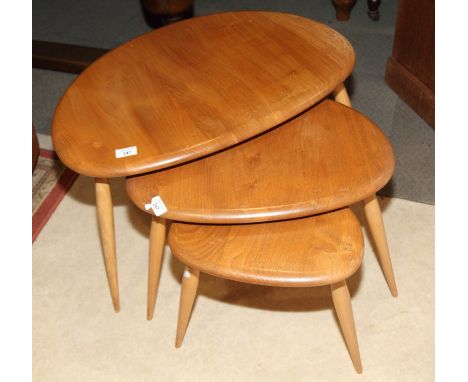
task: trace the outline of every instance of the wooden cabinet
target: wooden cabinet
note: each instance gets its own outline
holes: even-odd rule
[[[434,128],[435,96],[435,48],[435,19],[434,0],[400,0],[397,17],[392,56],[388,59],[385,78],[388,85],[417,113],[430,125]]]

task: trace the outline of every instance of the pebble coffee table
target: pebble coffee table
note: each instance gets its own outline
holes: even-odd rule
[[[109,178],[141,174],[182,164],[230,147],[264,132],[298,115],[332,93],[337,101],[350,105],[343,82],[352,71],[355,59],[352,47],[344,37],[327,26],[308,19],[288,14],[267,12],[228,12],[189,19],[151,32],[134,39],[104,55],[78,76],[62,97],[54,115],[52,137],[56,152],[64,164],[80,174],[96,178],[96,201],[102,246],[114,310],[120,310],[112,203]],[[364,207],[388,284],[393,295],[397,295],[380,209],[374,194],[365,195]],[[162,222],[157,232],[159,237],[166,231]]]

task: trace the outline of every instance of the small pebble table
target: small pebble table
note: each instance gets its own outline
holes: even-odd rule
[[[253,224],[215,225],[180,223],[172,224],[169,236],[169,243],[172,252],[186,267],[182,280],[176,340],[176,347],[180,347],[184,338],[194,301],[201,272],[236,281],[267,286],[300,287],[330,286],[333,301],[346,344],[356,371],[361,374],[362,368],[350,296],[346,281],[361,265],[363,253],[363,238],[360,223],[348,207],[336,211],[304,218],[283,221]],[[314,333],[312,328],[305,331]]]

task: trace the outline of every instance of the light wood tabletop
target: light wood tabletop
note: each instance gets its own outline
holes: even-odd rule
[[[169,244],[174,255],[184,264],[194,269],[220,277],[243,282],[275,286],[316,286],[332,284],[350,277],[360,266],[363,254],[363,241],[360,223],[348,207],[334,212],[303,218],[284,221],[253,224],[219,225],[192,224],[173,222],[169,234]]]
[[[325,25],[306,18],[284,13],[244,11],[223,13],[193,18],[147,33],[128,42],[101,57],[76,78],[60,100],[53,119],[52,136],[57,154],[66,165],[80,174],[100,178],[108,178],[142,173],[175,165],[224,149],[265,131],[304,111],[335,90],[351,73],[355,60],[353,49],[347,40],[337,32]],[[118,152],[124,157],[116,158],[116,150],[136,147],[128,153]]]
[[[147,174],[127,178],[126,185],[128,194],[135,205],[143,210],[154,196],[160,196],[168,210],[162,217],[171,220],[200,223],[249,223],[293,218],[321,213],[344,207],[363,200],[382,188],[390,180],[395,164],[392,149],[386,137],[376,125],[362,114],[348,107],[330,100],[325,100],[299,116],[268,132],[225,150],[183,165]]]
[[[362,366],[350,296],[345,279],[352,275],[360,266],[363,254],[363,238],[359,222],[349,208],[310,217],[276,222],[234,225],[215,225],[180,223],[175,223],[170,227],[169,242],[173,253],[186,267],[182,278],[176,341],[176,347],[180,347],[184,338],[196,295],[201,273],[207,273],[212,275],[237,281],[263,285],[297,287],[330,285],[333,301],[344,339],[356,371],[361,374]]]

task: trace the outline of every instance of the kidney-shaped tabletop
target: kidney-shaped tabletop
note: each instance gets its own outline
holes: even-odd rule
[[[220,224],[260,222],[302,217],[330,211],[347,206],[365,199],[383,187],[390,180],[395,164],[392,149],[387,139],[378,127],[363,115],[353,109],[326,99],[303,114],[268,132],[231,148],[180,166],[151,173],[127,178],[126,185],[128,195],[139,208],[145,210],[145,204],[150,204],[153,196],[160,196],[168,211],[161,217],[186,222]]]
[[[138,37],[116,48],[99,59],[78,76],[62,97],[55,112],[52,129],[52,137],[57,154],[66,165],[80,174],[102,178],[132,175],[168,167],[194,159],[228,147],[261,133],[293,117],[321,100],[347,78],[354,66],[354,52],[348,41],[334,30],[320,23],[298,16],[283,13],[246,11],[222,13],[193,18],[164,27]],[[118,151],[130,147],[134,149]]]

